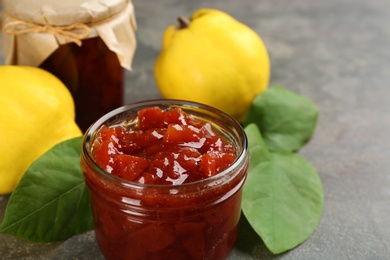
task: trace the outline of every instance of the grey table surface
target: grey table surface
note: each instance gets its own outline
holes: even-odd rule
[[[217,8],[227,12],[259,33],[268,48],[272,65],[271,85],[281,85],[308,97],[316,102],[320,109],[320,118],[314,138],[300,153],[316,167],[322,179],[325,193],[325,207],[319,227],[309,239],[295,249],[280,255],[271,255],[258,238],[254,237],[251,244],[240,243],[241,232],[236,247],[228,259],[390,259],[390,48],[390,0],[278,0],[194,1],[163,0],[159,1],[134,1],[138,26],[138,44],[133,65],[133,71],[126,74],[126,103],[160,97],[153,76],[153,66],[161,47],[162,33],[167,26],[174,23],[178,14],[187,16],[200,7]],[[36,244],[6,235],[0,235],[0,259],[102,259],[92,231],[58,243],[46,244]],[[3,216],[9,196],[0,196],[0,222]]]

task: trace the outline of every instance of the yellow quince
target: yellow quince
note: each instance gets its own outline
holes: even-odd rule
[[[74,120],[75,116],[74,103],[71,95],[63,83],[53,75],[46,71],[38,68],[25,66],[5,66],[0,66],[0,105],[1,103],[0,115],[0,194],[11,193],[30,164],[53,146],[60,142],[70,138],[83,135]]]
[[[240,121],[244,119],[246,113],[256,96],[263,92],[268,86],[270,75],[270,62],[266,47],[259,35],[250,28],[222,11],[211,9],[200,9],[192,14],[188,21],[180,17],[180,26],[169,26],[164,32],[162,49],[155,63],[155,77],[158,89],[164,98],[181,99],[200,102],[218,108]]]

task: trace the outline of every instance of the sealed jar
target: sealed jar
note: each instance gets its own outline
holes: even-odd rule
[[[105,115],[89,128],[84,138],[81,159],[81,167],[90,195],[97,242],[106,259],[226,259],[233,247],[237,237],[238,225],[241,212],[241,191],[246,178],[249,160],[246,135],[240,124],[226,114],[208,106],[190,102],[173,100],[152,100],[132,104],[115,110]],[[93,146],[101,129],[113,126],[124,125],[131,126],[136,124],[137,113],[143,108],[156,107],[163,109],[179,108],[199,121],[209,123],[218,134],[230,142],[235,149],[235,157],[231,165],[224,170],[210,177],[188,183],[167,185],[149,184],[126,180],[109,173],[109,169],[99,166],[92,152]]]
[[[123,105],[124,101],[124,69],[131,70],[131,64],[136,45],[135,33],[136,25],[133,4],[128,0],[71,0],[61,1],[39,0],[2,0],[2,9],[3,49],[6,64],[15,65],[37,66],[54,74],[68,87],[74,99],[76,112],[76,121],[80,128],[84,131],[99,118],[110,111]]]

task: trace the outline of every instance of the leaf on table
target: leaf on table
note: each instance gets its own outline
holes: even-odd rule
[[[288,152],[297,151],[305,144],[309,141],[313,134],[318,120],[319,110],[315,103],[305,97],[280,86],[276,86],[270,88],[255,99],[244,121],[244,126],[254,122],[260,129],[264,140],[270,151],[281,152]]]
[[[83,180],[83,176],[80,167],[80,160],[82,141],[82,137],[78,137],[60,143],[39,158],[30,166],[13,192],[8,203],[3,221],[0,227],[0,232],[13,235],[36,242],[50,242],[63,240],[72,236],[93,229],[93,224],[90,206],[89,194]]]
[[[276,254],[284,252],[293,248],[300,244],[310,237],[319,224],[323,209],[323,202],[324,198],[321,180],[314,167],[303,158],[295,153],[274,153],[267,151],[264,144],[261,140],[261,135],[259,130],[255,124],[250,124],[245,129],[250,144],[249,151],[251,155],[251,161],[247,179],[243,189],[243,193],[242,210],[248,221],[256,232],[262,239],[270,251]]]

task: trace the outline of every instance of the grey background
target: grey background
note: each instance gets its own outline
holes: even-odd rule
[[[390,259],[390,140],[389,136],[390,124],[390,25],[390,1],[386,0],[313,0],[277,0],[195,1],[161,0],[157,1],[134,1],[138,26],[138,45],[133,65],[133,71],[126,74],[126,102],[160,97],[155,85],[153,74],[153,64],[160,50],[162,34],[167,26],[175,23],[178,15],[188,16],[199,7],[213,7],[227,12],[259,33],[268,48],[272,65],[271,85],[281,85],[308,97],[318,103],[321,113],[314,139],[299,152],[317,168],[323,182],[325,194],[325,206],[323,216],[317,230],[305,243],[285,254],[273,256],[267,251],[258,238],[253,237],[251,245],[239,242],[229,259]],[[95,242],[93,232],[88,232],[59,243],[47,244],[36,244],[5,235],[0,235],[0,259],[102,259]],[[0,196],[0,221],[3,217],[8,196]],[[242,236],[249,235],[243,226]]]

